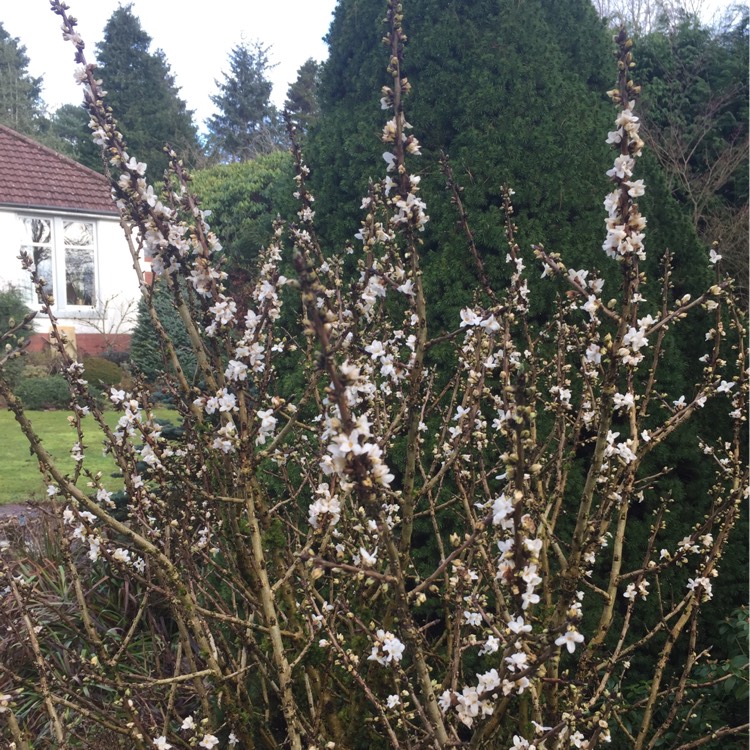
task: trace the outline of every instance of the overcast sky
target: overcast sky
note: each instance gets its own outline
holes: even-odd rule
[[[298,68],[310,57],[320,61],[327,57],[327,47],[322,39],[327,34],[336,0],[145,0],[132,0],[133,11],[153,41],[152,49],[162,48],[181,91],[181,96],[195,112],[196,121],[201,122],[215,110],[209,98],[216,90],[214,79],[223,79],[222,71],[228,70],[228,54],[232,48],[243,41],[251,44],[257,40],[271,46],[270,59],[278,65],[268,75],[274,83],[273,101],[278,105],[283,105],[289,83],[295,80]],[[63,41],[58,17],[49,10],[49,0],[1,0],[0,20],[7,31],[25,46],[30,60],[29,70],[32,75],[44,77],[43,98],[51,111],[65,103],[79,103],[83,97],[73,78],[73,46]],[[95,60],[95,46],[102,38],[104,26],[114,10],[122,3],[117,0],[66,0],[71,14],[79,20],[78,30],[85,42],[87,60]]]
[[[273,100],[279,106],[283,105],[289,83],[295,80],[298,68],[310,57],[322,62],[327,55],[327,48],[322,39],[328,31],[336,0],[132,0],[133,11],[153,41],[153,47],[164,51],[184,100],[195,113],[197,123],[202,123],[214,110],[209,97],[216,92],[215,79],[222,80],[230,50],[240,42],[260,42],[271,47],[270,58],[278,66],[269,73],[274,85]],[[50,12],[48,0],[1,0],[0,19],[6,30],[26,47],[32,76],[44,76],[44,99],[51,112],[63,103],[79,103],[83,96],[73,80],[73,46],[62,40],[59,18]],[[94,60],[95,44],[101,40],[106,21],[120,4],[119,0],[67,0],[71,12],[79,21],[79,31],[85,42],[88,61]],[[731,0],[690,0],[697,3],[707,17],[731,4]]]

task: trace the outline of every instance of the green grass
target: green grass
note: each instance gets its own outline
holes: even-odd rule
[[[0,505],[16,502],[44,499],[47,495],[46,485],[42,480],[36,458],[30,454],[28,443],[11,413],[5,411],[0,413]],[[70,456],[71,447],[77,440],[76,433],[68,422],[69,411],[29,411],[28,415],[45,448],[57,461],[63,472],[73,472],[74,462]],[[88,416],[83,420],[85,452],[84,467],[93,473],[102,471],[104,486],[112,492],[123,488],[122,480],[111,476],[116,470],[116,465],[110,456],[104,456],[102,446],[103,435],[92,417]],[[155,410],[156,418],[177,421],[175,412],[164,409]],[[112,427],[116,424],[120,414],[113,411],[105,414],[107,423]],[[82,476],[77,484],[86,490],[87,478]]]

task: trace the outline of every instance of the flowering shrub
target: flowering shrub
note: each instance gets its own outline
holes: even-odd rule
[[[48,479],[71,551],[61,568],[76,595],[65,616],[80,632],[62,661],[44,661],[51,629],[37,620],[40,583],[6,559],[3,616],[15,650],[27,654],[23,673],[0,665],[6,737],[27,748],[25,723],[36,719],[36,747],[76,746],[87,723],[120,738],[123,747],[362,748],[537,748],[652,747],[691,710],[698,686],[692,672],[707,656],[696,649],[699,609],[712,598],[722,554],[748,484],[741,446],[747,391],[743,324],[712,249],[717,281],[697,299],[671,299],[669,256],[664,261],[661,299],[645,294],[646,221],[637,208],[646,186],[635,175],[641,147],[629,40],[619,33],[616,115],[602,263],[617,263],[622,287],[607,292],[596,270],[567,268],[561,256],[538,245],[530,258],[518,247],[511,189],[502,189],[510,284],[502,291],[488,285],[449,165],[443,167],[483,284],[451,331],[431,333],[421,275],[420,238],[431,226],[411,164],[421,149],[406,118],[401,5],[388,1],[389,83],[382,89],[384,177],[362,201],[357,279],[346,279],[340,254],[324,252],[315,233],[315,207],[302,154],[295,146],[297,220],[277,228],[260,257],[251,306],[242,312],[226,291],[220,246],[188,188],[189,178],[176,153],[162,193],[146,182],[146,166],[128,153],[65,4],[52,0],[75,50],[94,134],[109,158],[114,196],[130,236],[134,265],[172,373],[167,379],[182,420],[180,439],[169,440],[153,417],[147,389],[111,390],[110,401],[121,414],[116,430],[107,428],[80,365],[68,361],[66,375],[75,404],[71,419],[77,472],[62,475],[4,381],[0,385]],[[652,452],[708,407],[731,426],[716,444],[696,438],[696,456],[713,463],[716,478],[703,507],[678,509],[692,530],[677,545],[668,542],[671,500],[661,494]],[[707,326],[703,376],[690,392],[671,402],[659,389],[665,343],[688,315],[702,316]],[[173,298],[192,345],[200,377],[188,379],[156,313],[139,261],[144,249]],[[125,519],[113,513],[115,483],[86,471],[87,421],[96,420],[122,473],[128,505]],[[120,626],[103,628],[88,583],[92,575],[127,590]],[[528,272],[546,275],[561,291],[554,315],[540,326],[530,321]],[[628,701],[631,662],[652,659],[652,679],[637,701]],[[437,344],[453,347],[454,370],[432,367],[431,352]],[[136,648],[153,617],[162,624],[148,650]],[[298,305],[298,328],[282,327],[282,310]],[[297,390],[279,375],[296,367],[305,375]],[[51,306],[30,259],[25,259],[45,307]],[[291,255],[296,274],[282,275],[279,264]],[[737,727],[716,726],[715,737],[731,735]],[[76,687],[67,680],[68,665],[75,665]]]

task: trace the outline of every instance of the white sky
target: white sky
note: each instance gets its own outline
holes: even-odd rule
[[[272,63],[279,63],[268,75],[274,85],[273,102],[283,106],[289,83],[295,80],[298,68],[310,57],[320,61],[327,57],[327,47],[321,38],[327,34],[336,0],[144,0],[133,0],[133,11],[152,40],[152,50],[162,48],[183,98],[195,113],[196,122],[200,123],[215,111],[209,97],[216,92],[215,79],[223,80],[223,71],[228,70],[228,53],[240,42],[260,42],[271,47],[269,54]],[[73,79],[73,46],[62,39],[60,20],[49,8],[49,0],[1,0],[0,21],[11,36],[18,38],[25,47],[30,60],[29,73],[44,77],[43,99],[51,112],[64,103],[80,103],[83,95]],[[79,20],[78,30],[86,45],[85,53],[89,62],[95,61],[95,44],[101,40],[106,22],[118,6],[128,4],[117,0],[66,0],[72,15]]]
[[[270,60],[278,65],[269,74],[274,85],[273,100],[278,106],[283,105],[289,83],[295,80],[298,68],[310,57],[320,61],[327,57],[327,48],[322,39],[328,31],[336,0],[133,0],[133,11],[153,41],[152,49],[162,48],[180,89],[180,95],[194,112],[198,126],[215,111],[209,97],[216,92],[215,79],[222,80],[230,50],[241,41],[271,45]],[[79,103],[83,96],[73,80],[73,46],[62,40],[59,18],[50,11],[48,0],[1,0],[0,20],[7,31],[25,46],[30,60],[29,70],[32,75],[44,77],[43,97],[51,112],[64,103]],[[95,44],[101,40],[105,23],[119,4],[119,0],[67,0],[73,14],[79,21],[78,29],[86,44],[87,59],[94,62]],[[726,8],[733,0],[687,0],[696,4],[705,18],[710,18],[716,10]]]

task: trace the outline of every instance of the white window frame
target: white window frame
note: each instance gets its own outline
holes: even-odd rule
[[[98,316],[98,304],[101,293],[101,285],[99,276],[98,223],[93,217],[73,214],[58,214],[24,213],[18,215],[21,233],[19,250],[29,246],[25,243],[27,236],[24,225],[24,220],[42,220],[50,222],[51,234],[51,256],[52,276],[51,281],[54,300],[53,311],[61,317],[76,318],[88,318]],[[66,249],[64,242],[64,228],[66,222],[78,222],[90,225],[93,242],[93,255],[94,273],[93,278],[94,292],[92,305],[70,305],[67,300]],[[27,288],[30,302],[35,308],[38,303],[35,290],[31,285],[30,277],[27,277]]]

